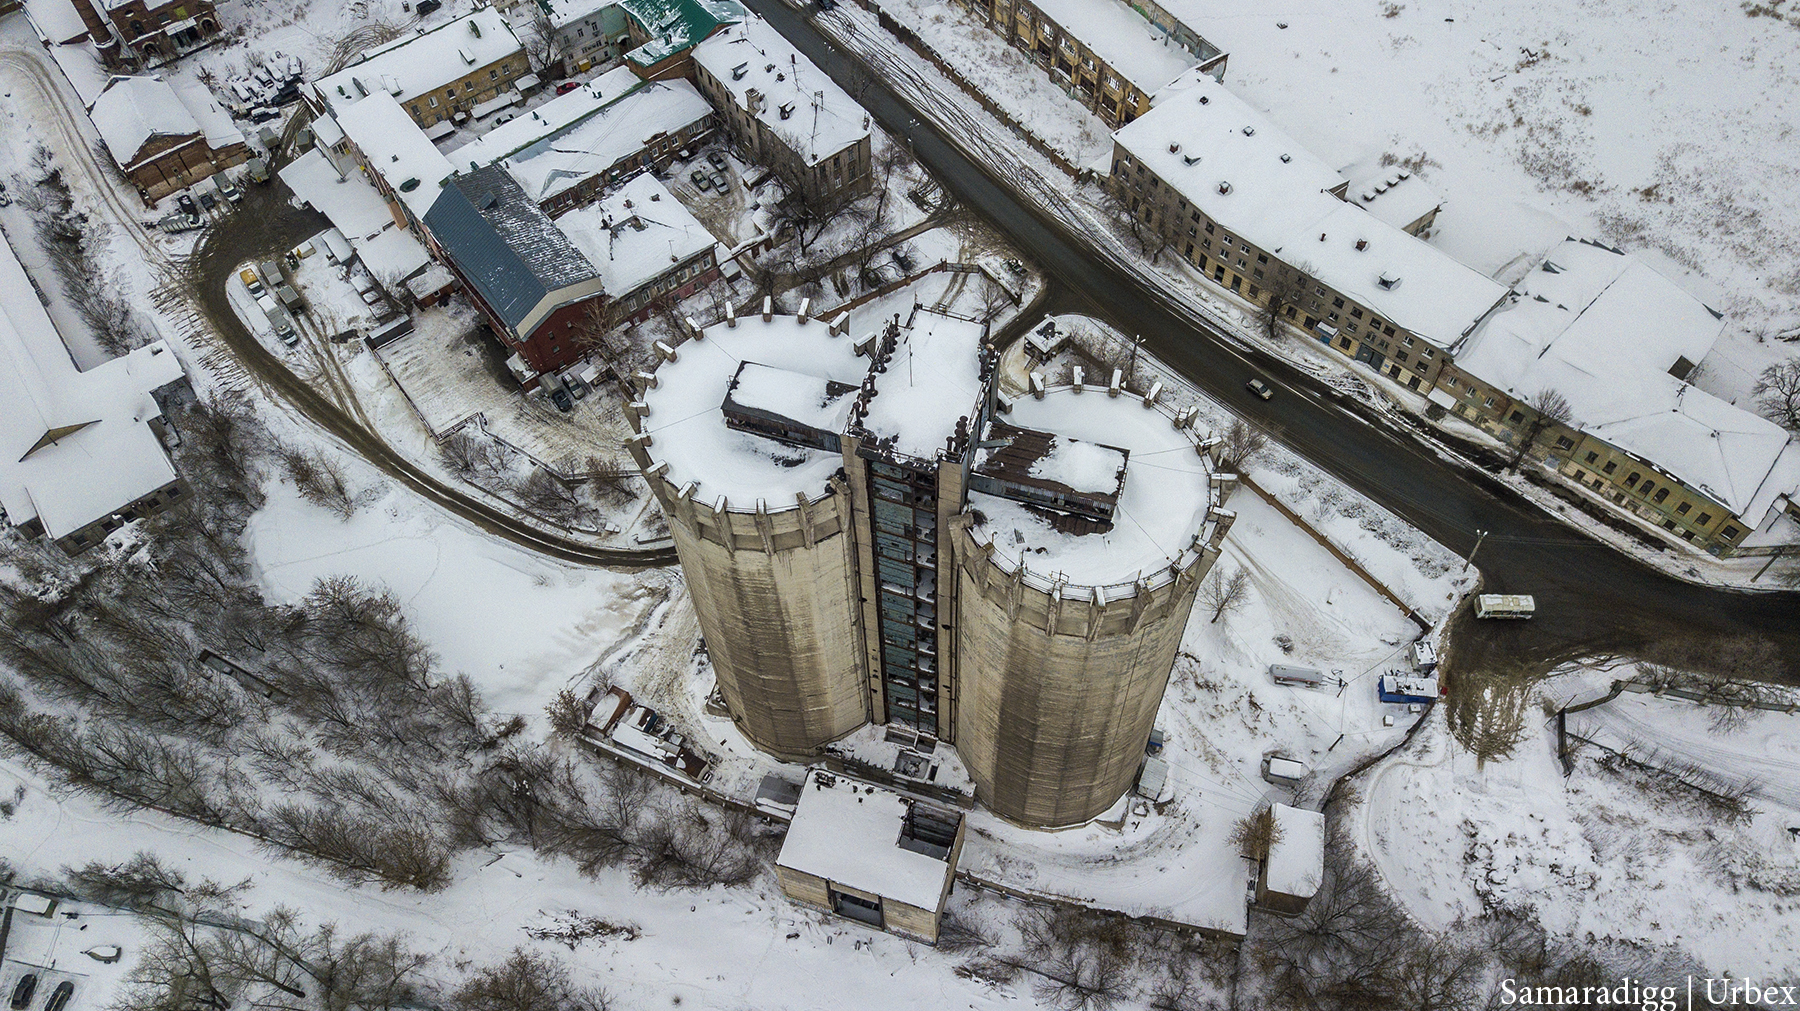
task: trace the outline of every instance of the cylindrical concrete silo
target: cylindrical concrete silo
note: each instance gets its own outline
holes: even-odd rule
[[[780,316],[732,321],[681,345],[652,375],[640,401],[627,411],[638,434],[630,444],[664,510],[721,692],[742,733],[759,747],[784,757],[801,758],[867,722],[868,711],[848,493],[837,473],[842,464],[833,431],[817,417],[789,419],[773,411],[810,383],[832,392],[859,381],[866,369],[845,338],[831,335],[824,324]],[[767,436],[765,429],[800,440],[792,443]],[[739,375],[754,366],[755,381]]]
[[[997,814],[1032,827],[1076,824],[1101,814],[1132,787],[1200,584],[1213,562],[1232,514],[1216,508],[1218,483],[1192,438],[1168,414],[1135,398],[1107,398],[1103,389],[1077,393],[1064,387],[1039,400],[1020,400],[1007,423],[1081,444],[1129,452],[1110,529],[1081,531],[1034,504],[976,492],[956,525],[958,698],[955,742],[984,803]],[[1040,459],[1030,471],[1055,475],[1057,468]],[[1081,468],[1070,465],[1062,473],[1079,475]]]

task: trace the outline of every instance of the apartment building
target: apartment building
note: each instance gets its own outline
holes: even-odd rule
[[[539,0],[539,7],[544,13],[544,21],[551,31],[555,52],[559,54],[565,76],[584,73],[596,67],[604,67],[617,61],[631,48],[629,27],[624,9],[618,0]]]
[[[823,207],[869,191],[873,182],[870,119],[862,107],[760,17],[752,16],[725,28],[693,49],[694,82],[720,113],[720,124],[759,161],[768,165],[812,204]]]
[[[491,7],[479,7],[467,15],[431,29],[423,29],[367,51],[346,68],[312,83],[305,92],[316,112],[338,114],[372,94],[385,91],[405,110],[412,120],[430,134],[442,133],[471,116],[475,107],[514,90],[529,90],[539,82],[530,72],[525,52],[506,20]]]
[[[1454,366],[1442,377],[1434,402],[1510,444],[1538,425],[1533,403],[1550,390],[1567,402],[1569,418],[1546,425],[1532,452],[1578,485],[1673,536],[1715,554],[1732,555],[1754,531],[1769,527],[1800,495],[1800,444],[1773,422],[1718,399],[1686,381],[1723,331],[1723,318],[1640,260],[1598,243],[1568,238],[1521,280],[1503,308],[1456,346]]]
[[[1180,36],[1151,24],[1137,8],[1115,0],[961,0],[984,18],[990,28],[1028,55],[1075,100],[1091,110],[1113,129],[1125,125],[1150,110],[1151,96],[1192,68],[1222,81],[1228,56],[1192,31]]]
[[[728,26],[740,23],[747,17],[747,10],[735,0],[618,0],[626,18],[630,49],[625,54],[626,65],[644,80],[665,80],[692,76],[692,55],[695,48]]]
[[[1165,245],[1223,288],[1254,303],[1267,303],[1278,271],[1285,266],[1303,274],[1307,291],[1285,303],[1282,314],[1314,339],[1412,389],[1428,393],[1452,355],[1449,347],[1473,330],[1505,297],[1507,289],[1345,199],[1350,183],[1222,85],[1201,73],[1189,73],[1168,89],[1151,112],[1116,132],[1109,186],[1125,210]]]

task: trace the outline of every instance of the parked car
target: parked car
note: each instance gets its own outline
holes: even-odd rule
[[[250,267],[245,267],[239,271],[239,277],[253,298],[263,296],[266,290],[255,270]]]
[[[717,151],[709,151],[706,156],[707,160],[715,169],[724,170],[728,167],[728,162],[724,155]]]
[[[278,107],[262,106],[251,110],[248,117],[252,123],[262,123],[279,119],[282,113]]]
[[[555,95],[564,95],[581,88],[581,82],[577,81],[566,81],[556,86]]]
[[[708,191],[711,187],[711,182],[704,170],[700,169],[695,169],[689,173],[689,180],[699,189],[703,191]]]
[[[270,312],[266,314],[271,327],[279,339],[286,345],[290,347],[296,346],[299,340],[298,333],[292,318],[286,310],[279,305],[275,305]]]
[[[63,1011],[73,994],[74,984],[70,981],[63,981],[57,986],[44,1006],[44,1011]]]
[[[723,172],[715,171],[710,174],[710,179],[714,187],[719,191],[724,192],[729,188],[729,184],[727,176]]]
[[[435,12],[442,7],[442,0],[419,0],[416,9],[418,16],[423,17]]]
[[[241,203],[243,196],[242,190],[232,181],[226,172],[218,172],[213,175],[214,184],[221,196],[234,204]]]
[[[37,985],[38,977],[36,973],[26,973],[20,977],[11,995],[10,1005],[13,1011],[20,1011],[28,1005]]]
[[[307,310],[307,305],[304,299],[291,285],[283,284],[276,288],[277,297],[284,307],[291,312],[301,312]]]
[[[200,206],[206,210],[211,211],[216,207],[218,202],[211,189],[199,191],[198,195]]]
[[[266,162],[260,158],[251,158],[246,163],[246,174],[250,181],[257,184],[267,184],[271,178]]]
[[[182,213],[198,218],[200,211],[193,198],[188,192],[182,192],[177,197],[177,203]]]
[[[1270,400],[1273,395],[1273,391],[1266,382],[1259,378],[1249,380],[1246,384],[1246,388],[1253,394],[1263,400]]]

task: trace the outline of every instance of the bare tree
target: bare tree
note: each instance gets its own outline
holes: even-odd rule
[[[1271,430],[1236,416],[1218,436],[1219,442],[1213,449],[1214,458],[1221,472],[1240,473],[1262,456],[1270,444],[1273,434]]]
[[[562,689],[546,708],[546,716],[553,733],[563,737],[573,739],[579,736],[587,724],[589,708],[585,699],[572,689]]]
[[[337,462],[320,452],[282,445],[277,447],[277,454],[289,479],[304,499],[335,514],[341,519],[347,519],[355,512],[355,503],[349,491],[343,470]]]
[[[1283,320],[1292,320],[1316,283],[1312,269],[1305,263],[1291,265],[1277,261],[1263,282],[1266,300],[1260,307],[1257,315],[1258,323],[1266,338],[1273,342],[1282,336]]]
[[[576,986],[567,965],[559,960],[520,948],[515,950],[505,961],[481,969],[453,993],[451,1002],[456,1011],[606,1011],[612,1004],[604,990]]]
[[[1201,606],[1211,611],[1210,623],[1216,623],[1227,614],[1235,613],[1247,605],[1250,586],[1248,574],[1244,569],[1238,568],[1228,577],[1224,576],[1223,570],[1215,567],[1214,571],[1202,582],[1198,595]]]
[[[1769,366],[1761,374],[1753,390],[1760,410],[1769,418],[1788,430],[1800,432],[1800,358],[1791,358]]]
[[[1524,417],[1514,428],[1520,433],[1508,466],[1515,471],[1548,432],[1556,427],[1566,425],[1573,417],[1572,407],[1566,397],[1552,387],[1545,387],[1519,406]]]
[[[1281,838],[1280,828],[1273,819],[1272,808],[1265,808],[1242,819],[1235,825],[1229,841],[1238,846],[1241,854],[1247,858],[1260,860],[1266,858],[1270,850]]]

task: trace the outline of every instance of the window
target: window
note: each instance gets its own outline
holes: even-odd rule
[[[1269,261],[1267,254],[1259,254],[1257,257],[1257,263],[1266,265]]]
[[[1361,319],[1364,314],[1363,310],[1359,307],[1357,308],[1353,308],[1351,314],[1353,318]]]
[[[1610,475],[1616,471],[1617,465],[1617,461],[1608,461],[1602,469],[1603,473]]]
[[[1215,233],[1215,224],[1209,221],[1210,222],[1205,223],[1204,230],[1209,235]]]
[[[1345,300],[1340,297],[1333,299],[1333,304],[1334,308],[1342,309],[1345,305]]]
[[[1408,354],[1405,352],[1400,352],[1395,356],[1397,361],[1402,364],[1406,364],[1408,361]],[[1355,323],[1350,325],[1354,327]]]
[[[1352,342],[1350,338],[1346,337],[1340,339],[1340,347],[1347,351],[1352,347]]]
[[[1524,421],[1524,417],[1522,412],[1514,411],[1509,415],[1508,422],[1511,424],[1518,424]]]
[[[1421,350],[1421,357],[1425,359],[1430,359],[1435,356],[1435,352],[1433,348],[1427,347]],[[1389,332],[1391,333],[1391,327]]]
[[[1577,483],[1585,483],[1586,472],[1578,468],[1573,475]]]
[[[1584,458],[1584,462],[1591,465],[1597,461],[1598,457],[1597,452],[1588,452]]]
[[[1487,396],[1483,398],[1485,407],[1490,409],[1494,407],[1495,401],[1492,396]]]
[[[1711,520],[1710,514],[1702,512],[1695,521],[1698,526],[1706,526]]]
[[[1637,490],[1640,495],[1648,496],[1655,487],[1654,481],[1646,480],[1639,486]]]
[[[1574,440],[1567,436],[1559,436],[1556,440],[1556,447],[1560,450],[1568,450],[1574,447]]]
[[[1675,511],[1677,515],[1685,515],[1691,510],[1691,503],[1683,501],[1676,507]]]
[[[1625,481],[1626,488],[1634,487],[1641,478],[1641,472],[1632,472]]]
[[[497,80],[499,76],[499,72],[497,68],[495,69],[490,69],[490,81]]]
[[[438,105],[438,101],[435,95],[427,97],[428,106],[435,109]]]
[[[1404,345],[1410,347],[1414,344],[1414,338],[1408,334],[1403,340]]]
[[[1658,490],[1653,497],[1653,503],[1660,504],[1666,500],[1670,490],[1667,486]]]
[[[1729,539],[1737,537],[1740,532],[1736,527],[1728,524],[1721,529],[1721,534],[1724,538]]]

